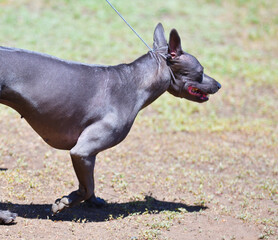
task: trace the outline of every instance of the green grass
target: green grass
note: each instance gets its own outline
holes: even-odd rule
[[[230,129],[240,130],[247,128],[255,129],[259,125],[263,124],[268,129],[274,126],[270,122],[276,120],[278,115],[275,98],[278,85],[278,77],[277,45],[275,41],[277,37],[277,17],[274,13],[278,3],[271,4],[258,1],[236,1],[232,4],[228,1],[206,1],[188,2],[183,7],[183,1],[152,1],[151,5],[144,1],[132,1],[127,4],[114,3],[126,18],[151,46],[153,29],[157,22],[162,21],[168,33],[173,26],[181,32],[184,50],[196,55],[204,66],[206,71],[222,83],[223,87],[220,93],[216,96],[212,96],[212,104],[205,104],[201,106],[196,104],[177,100],[169,96],[159,99],[152,107],[158,111],[159,117],[155,116],[152,121],[166,122],[175,131],[183,130],[190,131],[202,130],[217,131],[221,130],[226,131]],[[73,1],[39,1],[35,5],[26,0],[14,2],[1,1],[1,30],[0,41],[2,45],[15,46],[44,52],[64,58],[86,62],[106,64],[116,64],[122,62],[128,62],[145,53],[147,49],[140,41],[104,1],[81,1],[80,5]]]

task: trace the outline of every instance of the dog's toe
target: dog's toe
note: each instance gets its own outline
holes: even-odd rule
[[[58,205],[59,204],[55,203],[52,205],[52,209],[51,210],[53,214],[59,213],[58,212],[58,208],[59,210]]]
[[[61,199],[57,199],[53,205],[52,206],[52,213],[55,214],[60,212],[66,208],[68,208],[70,206],[70,202],[71,202],[69,198],[65,196],[66,197],[64,197]]]

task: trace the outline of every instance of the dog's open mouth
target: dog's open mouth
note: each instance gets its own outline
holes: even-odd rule
[[[209,94],[206,93],[195,87],[189,86],[188,88],[188,92],[192,95],[197,97],[204,101],[208,100],[209,98]]]

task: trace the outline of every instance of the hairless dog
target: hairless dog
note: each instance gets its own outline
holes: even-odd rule
[[[168,44],[165,37],[163,27],[160,23],[155,27],[153,49],[130,64],[122,64],[115,66],[109,66],[89,65],[63,60],[44,54],[13,48],[0,47],[0,102],[15,109],[50,146],[58,149],[69,150],[75,172],[79,182],[79,188],[61,199],[57,199],[52,206],[52,212],[56,213],[85,201],[92,205],[99,207],[105,204],[104,200],[96,197],[94,191],[94,169],[96,157],[98,153],[119,143],[126,137],[139,111],[154,101],[166,91],[177,97],[183,98],[200,103],[205,102],[209,99],[209,94],[215,94],[222,86],[212,78],[204,74],[204,69],[196,58],[182,50],[180,37],[176,29],[171,30]],[[8,211],[0,210],[0,222],[7,223],[14,221],[16,215]]]

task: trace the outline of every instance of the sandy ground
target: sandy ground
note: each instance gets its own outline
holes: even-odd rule
[[[271,197],[267,186],[260,187],[263,180],[277,177],[272,165],[261,161],[255,162],[254,157],[258,157],[263,149],[247,136],[233,134],[173,132],[157,133],[143,123],[136,124],[127,139],[119,145],[99,155],[96,167],[96,194],[106,200],[108,204],[100,209],[92,209],[84,204],[65,211],[55,216],[51,216],[50,209],[53,201],[75,189],[77,184],[68,153],[52,149],[43,142],[17,114],[8,112],[4,108],[0,123],[1,127],[0,164],[0,208],[10,210],[19,214],[14,225],[0,227],[0,239],[7,239],[201,239],[251,239],[277,239],[277,194]],[[270,159],[277,150],[270,148],[265,157]]]

